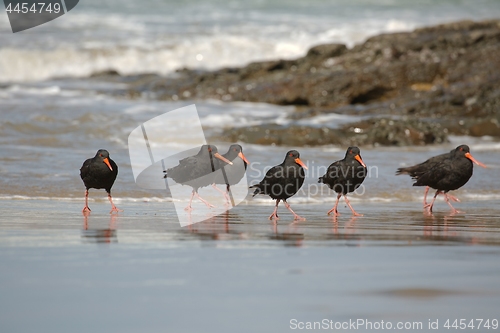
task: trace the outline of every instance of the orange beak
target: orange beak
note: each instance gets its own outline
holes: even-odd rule
[[[238,157],[240,157],[245,163],[250,164],[249,162],[243,154],[242,152],[239,152]]]
[[[359,154],[354,157],[362,166],[366,168],[366,166]]]
[[[465,156],[467,158],[471,160],[471,161],[479,166],[486,168],[488,167],[484,164],[476,160],[470,153],[466,153]]]
[[[299,159],[301,158],[297,158],[296,157],[295,162],[307,170],[308,169],[306,165]]]
[[[218,153],[215,153],[214,156],[219,159],[223,161],[228,164],[233,165],[233,163]]]
[[[113,170],[108,158],[104,158],[103,161],[108,167],[112,172]]]

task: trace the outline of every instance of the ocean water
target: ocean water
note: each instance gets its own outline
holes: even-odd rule
[[[207,214],[207,221],[181,229],[172,199],[166,191],[141,189],[134,181],[127,140],[132,130],[156,116],[195,103],[206,136],[222,132],[227,128],[273,123],[285,125],[292,123],[293,107],[207,100],[168,102],[141,99],[126,99],[117,94],[125,85],[88,76],[99,71],[115,70],[122,74],[156,73],[167,76],[182,67],[210,69],[242,65],[257,60],[298,57],[318,43],[339,42],[352,46],[377,33],[400,31],[462,19],[500,18],[499,0],[455,1],[364,0],[348,1],[175,1],[83,0],[67,15],[37,28],[12,35],[5,12],[0,11],[0,268],[0,332],[289,332],[290,321],[359,320],[423,323],[422,332],[432,331],[427,323],[438,320],[442,331],[447,319],[497,319],[500,301],[499,260],[500,143],[492,138],[452,137],[447,144],[422,147],[361,147],[361,156],[371,170],[361,189],[349,196],[354,209],[366,216],[353,218],[342,200],[338,219],[326,215],[336,197],[316,181],[329,164],[344,157],[346,147],[327,146],[302,148],[241,144],[250,163],[247,174],[249,184],[260,180],[268,168],[282,162],[287,149],[297,148],[309,168],[303,189],[288,202],[306,221],[296,222],[282,205],[278,224],[268,220],[274,202],[266,197],[247,197],[240,205],[221,215]],[[393,175],[398,167],[412,165],[460,145],[468,144],[474,157],[489,167],[475,167],[471,181],[453,194],[462,200],[454,206],[467,213],[450,215],[448,206],[439,197],[433,216],[422,213],[423,188],[412,187],[410,177]],[[90,190],[91,216],[82,216],[85,189],[78,173],[84,160],[95,155],[98,148],[107,148],[120,170],[112,192],[116,205],[124,211],[112,216],[104,190]],[[354,116],[330,114],[301,120],[298,124],[334,127],[360,119]],[[208,200],[221,195],[210,188],[202,188],[199,193]],[[225,151],[230,143],[217,143],[220,151]],[[463,331],[487,331],[478,327]],[[189,197],[175,199],[187,203]]]
[[[187,1],[155,0],[133,1],[129,0],[82,0],[71,12],[48,24],[12,35],[6,13],[0,14],[0,83],[42,80],[57,77],[85,77],[93,73],[106,70],[115,70],[122,74],[147,73],[168,74],[182,67],[214,69],[226,66],[237,66],[258,60],[299,57],[305,54],[308,48],[317,44],[337,42],[352,46],[373,35],[385,32],[408,31],[418,27],[465,19],[478,20],[500,17],[500,3],[495,0],[441,0],[437,1],[385,0],[381,1],[369,0],[323,0],[303,1],[295,0],[251,1],[233,0],[229,1],[215,0],[208,1],[192,0]]]

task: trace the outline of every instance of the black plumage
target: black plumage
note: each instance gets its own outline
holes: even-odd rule
[[[88,205],[88,192],[90,188],[101,189],[105,189],[108,194],[108,198],[111,204],[112,208],[110,213],[121,211],[113,204],[111,193],[111,189],[116,179],[118,172],[118,167],[114,161],[109,156],[109,152],[104,149],[100,149],[93,158],[87,159],[83,164],[80,170],[80,175],[86,188],[85,197],[85,206],[83,210],[84,213],[91,211]]]
[[[217,190],[223,194],[227,202],[231,202],[231,199],[228,193],[230,193],[230,186],[238,184],[241,180],[245,174],[247,167],[248,161],[244,155],[241,145],[237,144],[234,144],[229,147],[228,151],[224,154],[222,156],[233,163],[233,165],[226,164],[221,168],[221,172],[217,172],[215,176],[213,187]],[[215,185],[218,184],[226,185],[226,191],[222,191]]]
[[[367,169],[360,155],[360,149],[357,147],[349,147],[346,152],[344,159],[332,163],[328,168],[326,174],[321,177],[319,177],[318,182],[323,183],[327,185],[338,194],[335,205],[327,214],[334,213],[335,217],[340,214],[337,209],[340,198],[343,194],[347,204],[355,216],[361,216],[352,207],[346,196],[347,194],[356,190],[363,182],[367,174]]]
[[[223,162],[231,164],[233,163],[219,154],[216,145],[203,145],[200,150],[196,155],[185,158],[179,161],[179,165],[164,171],[165,175],[164,178],[168,177],[172,179],[177,183],[190,186],[193,188],[192,194],[188,206],[184,209],[188,210],[192,209],[191,205],[193,197],[195,196],[209,207],[215,207],[200,197],[198,193],[198,189],[212,184],[214,183],[215,173],[213,173],[221,168]]]
[[[430,158],[424,162],[410,167],[398,168],[396,172],[396,175],[406,174],[415,179],[435,166],[442,162],[442,161],[451,157],[455,150],[455,148],[448,153],[441,154]],[[423,208],[427,207],[428,205],[426,198],[430,187],[426,186],[424,193]],[[458,202],[459,200],[454,196],[448,195],[450,199]]]
[[[251,188],[255,188],[253,195],[262,194],[269,195],[272,199],[276,200],[276,204],[274,212],[270,215],[269,219],[278,218],[277,211],[279,203],[282,200],[287,208],[291,211],[295,219],[303,219],[292,210],[286,200],[297,193],[304,183],[305,175],[304,167],[307,170],[307,166],[301,161],[299,152],[295,150],[287,151],[284,161],[279,165],[272,167],[266,174],[264,178],[261,182],[250,187]]]
[[[470,152],[470,148],[466,145],[460,145],[449,153],[441,155],[435,157],[432,163],[423,164],[419,166],[418,171],[413,171],[410,175],[415,181],[414,186],[427,186],[437,190],[431,203],[425,206],[431,213],[436,196],[442,193],[447,203],[454,213],[458,212],[449,201],[450,198],[458,200],[446,193],[459,188],[466,184],[473,174],[473,163],[486,168],[484,164],[474,159]]]

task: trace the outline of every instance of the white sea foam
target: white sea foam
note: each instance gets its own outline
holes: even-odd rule
[[[331,127],[335,127],[339,126],[343,124],[354,122],[363,119],[363,117],[333,113],[328,113],[301,120],[296,123],[299,125],[316,126],[318,125]]]
[[[364,202],[379,202],[383,203],[398,202],[421,202],[424,196],[412,195],[401,197],[391,196],[393,197],[373,196],[358,196],[354,194],[348,195],[349,201],[361,203]],[[147,197],[125,197],[113,196],[113,201],[117,203],[125,203],[129,202],[136,203],[142,202],[147,203],[182,202],[189,202],[189,196],[182,198],[162,197],[155,196]],[[286,200],[292,204],[333,204],[336,200],[336,195],[310,196],[297,195]],[[45,196],[13,195],[0,195],[0,200],[36,200],[45,201],[50,200],[68,202],[82,202],[82,197],[67,197]],[[459,198],[480,201],[500,200],[500,193],[461,193]],[[269,196],[263,195],[259,195],[252,197],[250,193],[242,203],[243,205],[255,205],[274,206],[275,202]],[[89,197],[89,202],[106,202],[106,198],[95,198]],[[339,202],[344,205],[344,200],[342,197]],[[200,192],[203,197],[203,188]]]
[[[12,85],[7,88],[7,91],[13,93],[22,93],[26,94],[43,95],[56,95],[60,94],[61,90],[60,87],[56,86],[44,87],[29,87],[17,85]]]
[[[279,13],[272,6],[236,1],[229,6],[225,3],[194,1],[186,3],[146,0],[139,4],[126,0],[110,0],[105,7],[100,1],[87,0],[85,4],[63,17],[12,38],[6,18],[0,22],[0,82],[17,82],[36,81],[56,77],[86,77],[93,73],[108,70],[115,70],[122,74],[151,73],[168,74],[182,67],[212,69],[230,66],[240,66],[253,61],[275,59],[290,59],[304,55],[310,47],[318,44],[335,42],[346,44],[350,47],[373,35],[385,32],[408,31],[420,26],[467,18],[477,19],[500,16],[500,7],[496,0],[477,0],[478,4],[474,7],[457,5],[455,1],[449,0],[416,8],[404,4],[368,3],[359,0],[340,4],[317,3],[306,8],[297,0],[288,1],[282,4]]]
[[[467,194],[463,194],[463,196],[470,199],[479,200],[496,200],[500,199],[500,193],[465,193]]]

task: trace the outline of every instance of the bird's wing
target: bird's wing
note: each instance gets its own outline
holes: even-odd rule
[[[267,191],[271,185],[275,182],[272,181],[284,177],[284,169],[282,165],[278,165],[273,167],[267,171],[265,177],[258,183],[252,186],[249,187],[251,188],[255,188],[253,195],[254,196],[261,193],[263,194],[267,194]]]
[[[341,165],[340,161],[336,161],[329,166],[325,174],[321,178],[320,176],[319,182],[320,182],[325,178],[327,178],[333,181],[335,181],[337,180],[342,176]]]
[[[449,157],[450,153],[444,153],[430,158],[423,162],[409,167],[398,168],[396,174],[397,175],[404,174],[408,174],[414,179],[416,179],[441,161]]]
[[[90,168],[90,164],[91,166],[92,159],[89,159],[85,160],[81,168],[80,169],[80,175],[82,179],[86,177],[88,175]]]
[[[283,166],[279,165],[277,166],[275,166],[268,170],[266,173],[265,179],[270,179],[280,178],[284,176],[284,170]]]
[[[188,157],[180,161],[179,165],[176,166],[167,170],[166,169],[166,174],[163,178],[169,177],[173,179],[177,182],[185,182],[199,177],[204,175],[202,170],[198,170],[197,165],[200,163],[196,157]]]
[[[167,170],[167,174],[170,170],[177,169],[189,169],[193,168],[197,165],[198,161],[195,157],[191,156],[192,157],[183,158],[185,159],[180,160],[178,165],[174,167]]]
[[[450,159],[445,159],[440,163],[436,163],[425,171],[411,178],[417,181],[412,186],[429,186],[444,178],[452,172],[452,167],[453,161]]]

